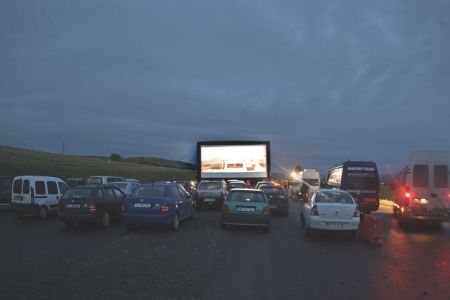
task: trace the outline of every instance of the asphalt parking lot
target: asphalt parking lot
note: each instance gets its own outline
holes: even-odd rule
[[[299,216],[300,203],[291,201],[289,217],[273,217],[271,232],[250,228],[232,228],[225,231],[220,228],[219,219],[220,213],[215,211],[203,211],[196,214],[194,221],[185,221],[178,231],[174,232],[164,227],[143,228],[129,233],[123,224],[115,224],[109,229],[90,227],[69,230],[55,217],[45,220],[34,218],[18,219],[12,212],[4,211],[0,213],[1,260],[0,265],[0,299],[248,299],[450,299],[450,225],[446,222],[439,231],[426,226],[413,226],[406,231],[399,228],[388,209],[383,208],[375,215],[383,221],[385,231],[384,246],[378,247],[352,240],[346,234],[320,233],[306,239],[300,227]]]

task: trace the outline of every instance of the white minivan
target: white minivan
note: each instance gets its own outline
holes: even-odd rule
[[[396,182],[393,186],[395,203],[394,210],[394,215],[397,216],[399,223],[403,224],[410,220],[426,220],[434,223],[439,226],[442,221],[448,220],[450,212],[449,173],[449,156],[448,151],[442,150],[418,150],[413,152],[405,165],[400,172]]]
[[[65,182],[59,178],[43,176],[18,176],[13,179],[11,206],[20,218],[21,217],[26,214],[38,214],[39,217],[43,219],[47,217],[50,212],[57,212],[59,200],[64,193],[68,188]]]

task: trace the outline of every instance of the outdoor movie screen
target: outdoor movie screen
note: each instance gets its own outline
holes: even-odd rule
[[[213,178],[235,179],[254,178],[269,178],[268,143],[245,145],[206,145],[200,143],[199,148],[200,154],[199,156],[201,164],[200,177],[204,179]]]

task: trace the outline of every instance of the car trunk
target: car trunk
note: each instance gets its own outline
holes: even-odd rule
[[[229,201],[225,204],[229,205],[230,213],[237,214],[261,214],[263,210],[263,208],[267,205],[264,203],[254,202],[234,201]]]
[[[60,201],[60,210],[62,213],[75,214],[84,214],[89,213],[90,209],[95,205],[92,200],[87,199],[89,198],[83,197],[76,197],[72,198],[67,198]]]
[[[126,199],[125,204],[125,214],[135,214],[142,215],[140,214],[151,215],[156,215],[161,213],[160,209],[163,204],[168,204],[167,199],[162,197],[131,197]]]
[[[318,211],[319,218],[322,220],[351,220],[353,216],[355,209],[356,205],[352,204],[345,204],[325,203],[316,203]]]

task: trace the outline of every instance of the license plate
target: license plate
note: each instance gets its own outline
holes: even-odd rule
[[[333,228],[340,228],[344,227],[344,224],[340,223],[336,223],[328,222],[330,223],[326,223],[326,227]]]
[[[215,202],[215,199],[214,199],[206,198],[208,199],[204,199],[204,202]]]
[[[240,212],[255,212],[255,208],[253,207],[237,207],[236,210]]]
[[[66,208],[80,208],[80,204],[66,204]]]
[[[135,202],[134,207],[141,208],[151,208],[152,206],[152,204],[150,203],[136,203]]]
[[[276,205],[271,205],[273,206],[269,206],[269,208],[274,209],[278,208],[277,207]]]

